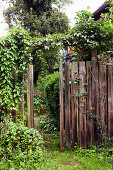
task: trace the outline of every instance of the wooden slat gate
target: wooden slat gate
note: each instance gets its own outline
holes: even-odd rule
[[[102,134],[109,137],[113,136],[113,59],[109,59],[109,61],[106,65],[100,62],[96,62],[95,57],[96,56],[95,51],[92,54],[92,61],[87,61],[73,62],[69,64],[69,62],[65,62],[64,67],[64,78],[63,75],[62,66],[62,62],[60,62],[60,67],[59,71],[60,75],[59,81],[60,87],[60,118],[61,150],[65,149],[64,148],[64,144],[66,141],[66,148],[70,148],[75,146],[75,143],[79,144],[83,148],[89,147],[94,144],[100,139],[98,134]],[[65,135],[65,141],[63,140]],[[93,58],[93,54],[95,55]],[[64,89],[65,91],[63,95]],[[63,98],[65,101],[64,103]],[[64,119],[65,116],[65,121]]]

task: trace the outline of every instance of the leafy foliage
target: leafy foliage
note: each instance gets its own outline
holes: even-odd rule
[[[22,82],[23,76],[23,72],[25,77],[26,77],[27,63],[30,63],[32,59],[29,50],[30,41],[29,40],[30,38],[27,32],[23,29],[19,27],[15,27],[15,29],[11,31],[11,32],[5,39],[4,37],[0,39],[0,106],[2,107],[2,111],[6,112],[7,113],[11,113],[11,112],[16,106],[19,101],[21,101],[21,90],[23,87],[23,80]]]
[[[33,36],[38,37],[45,36],[49,34],[66,33],[68,32],[69,27],[69,23],[68,18],[64,13],[59,10],[64,4],[68,4],[72,1],[70,0],[44,0],[8,0],[11,4],[8,9],[4,12],[5,19],[8,24],[10,28],[13,28],[15,25],[20,24],[30,33],[30,36],[35,37]],[[55,56],[53,56],[52,52],[48,52],[46,48],[46,51],[42,54],[40,54],[44,52],[39,52],[37,53],[36,49],[32,54],[33,58],[34,72],[34,80],[35,84],[40,75],[44,73],[45,70],[47,74],[49,73],[53,73],[53,70],[55,63],[58,59],[57,60]],[[59,51],[57,51],[57,56],[59,53]],[[45,53],[47,51],[49,54]],[[52,7],[55,6],[57,7]],[[42,57],[39,56],[41,55]],[[43,58],[44,60],[41,59]]]
[[[44,130],[42,131],[48,134],[56,134],[57,132],[57,128],[55,126],[54,121],[55,123],[55,118],[51,117],[51,115],[47,114],[43,115],[41,115],[38,120],[38,126],[42,129],[40,130]]]
[[[34,97],[34,112],[35,116],[38,115],[43,114],[47,112],[47,108],[45,104],[44,97],[43,93],[39,90],[35,90],[33,95]]]
[[[59,113],[59,74],[60,73],[56,72],[50,75],[45,78],[44,93],[46,99],[47,105],[50,111],[51,116],[55,118],[55,123],[54,121],[55,126],[59,129],[60,116]]]
[[[16,124],[12,122],[8,122],[6,127],[2,127],[2,130],[0,140],[0,161],[1,159],[0,166],[4,169],[9,169],[13,167],[16,169],[27,169],[32,168],[36,169],[38,165],[39,167],[40,162],[44,160],[44,154],[46,154],[45,150],[43,146],[43,142],[42,137],[35,129],[29,129],[26,127],[22,127],[24,126],[20,124]]]
[[[84,56],[88,57],[86,56],[91,53],[91,49],[95,47],[98,49],[98,53],[102,53],[107,51],[111,51],[113,50],[112,47],[113,27],[112,26],[105,24],[107,23],[103,20],[95,21],[91,18],[93,17],[92,13],[85,11],[80,11],[82,12],[77,12],[77,14],[75,18],[76,20],[75,26],[69,31],[69,44],[73,45],[78,54],[82,57]]]
[[[69,31],[67,35],[63,34],[59,34],[49,35],[44,38],[38,38],[33,44],[36,48],[38,51],[39,46],[46,51],[46,55],[52,49],[59,49],[60,47],[64,50],[66,46],[70,46],[72,55],[77,56],[75,57],[79,60],[85,59],[83,60],[90,60],[91,56],[91,52],[92,48],[97,48],[98,52],[98,54],[105,56],[110,54],[111,56],[112,54],[113,49],[112,45],[113,31],[113,26],[108,23],[108,21],[104,20],[94,21],[93,16],[93,14],[87,11],[78,11],[75,18],[76,20],[75,26],[71,29]],[[35,45],[37,42],[37,46]]]
[[[60,1],[58,0],[16,0],[12,0],[10,1],[12,5],[4,12],[4,15],[6,19],[6,21],[10,27],[14,26],[14,22],[16,24],[21,23],[24,28],[30,33],[31,33],[31,36],[37,36],[41,35],[45,36],[47,34],[60,33],[58,32],[65,33],[67,32],[69,27],[68,23],[68,19],[66,15],[58,10],[59,7],[65,4],[70,2],[70,0],[65,1],[65,0]],[[56,6],[60,6],[57,8],[53,8],[53,4],[56,4]]]

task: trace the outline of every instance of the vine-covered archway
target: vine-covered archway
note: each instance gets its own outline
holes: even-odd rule
[[[32,55],[31,55],[34,51],[38,53],[45,54],[49,53],[50,51],[54,51],[54,55],[57,54],[60,49],[66,49],[67,46],[70,46],[71,50],[71,56],[74,56],[76,61],[83,60],[91,60],[91,49],[95,47],[98,52],[98,59],[103,61],[107,61],[108,55],[112,53],[112,47],[113,27],[106,21],[99,21],[95,22],[92,18],[92,14],[88,12],[81,11],[80,13],[77,13],[76,22],[75,26],[71,29],[67,35],[61,34],[51,35],[41,38],[31,38],[25,30],[20,27],[16,27],[11,32],[6,38],[2,38],[0,42],[0,53],[1,57],[0,64],[0,92],[1,98],[0,98],[1,118],[2,120],[2,114],[7,114],[12,113],[13,120],[16,118],[15,111],[22,112],[23,104],[22,105],[23,97],[23,89],[25,89],[25,85],[27,81],[27,70],[28,64],[32,63]],[[30,122],[32,122],[33,116],[33,105],[29,110],[32,118]],[[28,93],[32,86],[33,88],[33,82],[31,86],[28,85]],[[30,103],[33,98],[33,93],[30,94],[28,98],[31,96]],[[33,127],[33,123],[30,123],[30,126]],[[30,104],[28,101],[28,107]],[[28,74],[31,75],[31,73]]]

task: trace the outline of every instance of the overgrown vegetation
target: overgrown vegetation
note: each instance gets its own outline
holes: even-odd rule
[[[81,57],[80,59],[90,60],[91,58],[91,49],[93,48],[97,48],[98,52],[98,54],[103,55],[103,53],[105,58],[106,56],[105,54],[107,53],[107,57],[110,52],[112,53],[113,49],[112,44],[113,31],[113,27],[109,24],[107,23],[109,22],[102,19],[98,21],[94,21],[93,18],[93,14],[89,12],[85,11],[80,11],[82,12],[77,12],[77,14],[75,18],[76,20],[75,26],[71,29],[69,31],[69,37],[68,41],[69,45],[73,45],[75,49],[74,50],[76,51],[76,55],[80,54],[78,55]]]
[[[47,35],[46,34],[65,33],[67,32],[69,28],[69,24],[68,17],[62,12],[60,12],[61,6],[68,4],[72,1],[70,0],[47,0],[9,0],[10,6],[4,11],[4,15],[7,23],[8,23],[9,27],[12,28],[19,23],[29,32],[32,37],[43,36]],[[8,0],[4,0],[6,1]]]
[[[51,118],[55,119],[54,120],[54,124],[56,128],[57,127],[58,130],[59,128],[60,117],[59,108],[59,72],[56,72],[52,74],[47,76],[45,79],[44,89],[44,93],[47,105],[50,112]]]
[[[7,122],[2,124],[1,122],[2,131],[1,129],[0,144],[0,161],[1,159],[0,165],[0,169],[36,169],[40,166],[40,162],[43,162],[44,160],[44,155],[46,155],[46,152],[43,145],[43,141],[42,137],[38,132],[37,130],[33,129],[29,129],[21,124],[17,123],[16,124],[11,121]]]
[[[106,54],[111,56],[113,49],[112,45],[113,29],[113,25],[103,20],[96,22],[92,19],[92,14],[86,11],[82,11],[79,13],[77,13],[77,21],[74,28],[71,29],[67,35],[63,34],[49,35],[43,38],[36,38],[32,39],[24,29],[17,27],[5,38],[1,38],[0,43],[0,113],[0,121],[1,125],[0,136],[0,160],[1,158],[0,167],[2,169],[64,169],[102,169],[111,169],[111,164],[107,163],[108,162],[112,163],[113,153],[112,155],[113,150],[112,145],[108,149],[109,143],[106,137],[106,148],[104,148],[105,144],[103,142],[101,146],[94,146],[90,149],[81,149],[80,147],[76,146],[74,151],[65,150],[64,152],[60,152],[60,148],[58,132],[56,133],[59,129],[59,84],[58,86],[59,78],[59,73],[57,72],[51,75],[49,75],[45,78],[44,91],[44,96],[38,96],[43,94],[37,87],[34,93],[36,97],[35,99],[36,115],[40,113],[40,109],[43,109],[46,100],[49,114],[47,115],[40,116],[39,121],[39,126],[44,132],[49,133],[49,135],[45,135],[45,146],[48,150],[48,154],[46,157],[46,152],[43,146],[43,141],[41,136],[37,131],[33,129],[29,129],[23,125],[18,123],[13,123],[10,119],[10,114],[16,110],[21,100],[22,94],[22,89],[26,90],[25,89],[26,81],[23,82],[23,73],[24,75],[24,80],[26,80],[27,64],[32,61],[31,53],[36,57],[38,56],[39,63],[43,63],[38,71],[44,74],[40,74],[40,80],[46,75],[54,72],[55,65],[57,68],[58,58],[58,54],[61,58],[65,56],[63,52],[61,57],[60,49],[64,50],[68,46],[73,46],[71,53],[75,56],[77,60],[90,60],[90,55],[91,49],[96,47],[101,55],[105,61],[107,61]],[[70,166],[66,167],[62,166],[64,162],[72,162],[74,161],[80,163],[80,166],[70,168]],[[48,69],[44,72],[45,67]],[[37,83],[41,85],[41,81]],[[54,136],[50,134],[54,132]],[[111,139],[110,139],[112,144],[112,138]]]
[[[1,117],[1,113],[2,115],[11,113],[17,106],[17,105],[21,100],[21,93],[23,87],[24,89],[25,82],[23,82],[23,73],[25,78],[26,78],[27,74],[27,64],[31,62],[32,60],[30,52],[29,53],[30,38],[29,34],[25,30],[20,27],[15,27],[10,33],[7,37],[4,37],[0,39],[0,109],[1,107],[0,114],[0,119]]]
[[[59,129],[58,128],[60,127],[55,127],[56,123],[56,121],[54,117],[51,117],[51,114],[44,114],[46,115],[41,115],[38,120],[37,124],[41,130],[45,133],[50,134],[55,134],[53,135],[57,134]]]

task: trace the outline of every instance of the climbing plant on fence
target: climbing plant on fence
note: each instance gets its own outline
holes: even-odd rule
[[[32,45],[31,49],[33,49],[33,48],[39,52],[45,52],[49,54],[50,50],[55,50],[57,47],[57,49],[66,48],[66,46],[70,46],[72,51],[71,50],[72,55],[76,56],[76,59],[79,60],[88,60],[91,56],[91,49],[95,47],[97,48],[99,54],[106,60],[106,55],[110,54],[111,55],[113,49],[112,45],[113,39],[112,41],[113,35],[113,26],[109,24],[109,22],[103,19],[96,21],[93,20],[93,14],[87,11],[79,11],[81,12],[77,12],[77,14],[75,18],[76,20],[75,26],[71,29],[69,31],[67,35],[63,34],[59,34],[49,35],[45,37],[41,38],[37,38],[32,41]]]
[[[23,72],[25,77],[26,75],[27,63],[30,63],[32,59],[31,54],[34,51],[39,54],[43,61],[45,62],[44,54],[51,56],[47,60],[52,59],[52,55],[50,55],[51,51],[54,50],[54,54],[53,55],[58,54],[58,50],[63,49],[67,46],[71,46],[72,50],[72,55],[74,55],[77,60],[87,60],[87,58],[90,58],[91,50],[95,46],[100,56],[100,60],[103,54],[105,61],[106,53],[112,53],[113,26],[109,24],[105,21],[99,21],[95,22],[92,18],[92,14],[86,11],[82,11],[77,13],[76,22],[75,26],[71,29],[67,35],[63,34],[49,35],[45,37],[41,38],[35,38],[31,40],[30,37],[26,31],[19,27],[17,27],[5,38],[1,38],[0,43],[0,107],[3,112],[7,113],[11,113],[15,109],[17,105],[21,100],[21,90],[23,86],[23,80],[22,82]]]
[[[29,63],[32,61],[31,54],[29,51],[30,39],[30,37],[27,32],[23,29],[19,27],[15,27],[10,33],[7,37],[4,37],[0,39],[0,110],[0,117],[2,113],[10,113],[14,110],[15,110],[17,105],[21,100],[21,94],[22,96],[21,89],[22,89],[24,84],[22,80],[23,78],[23,73],[26,78],[27,73],[26,71],[27,67],[27,63]]]

